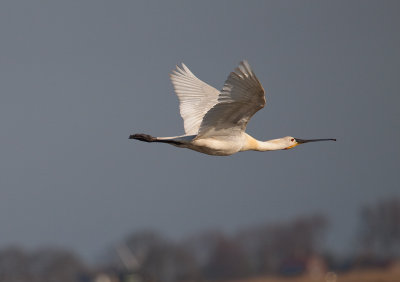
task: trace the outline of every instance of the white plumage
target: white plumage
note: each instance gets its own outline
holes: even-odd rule
[[[176,66],[177,70],[174,70],[170,77],[176,93],[180,102],[180,113],[184,121],[184,127],[186,135],[192,135],[197,134],[204,116],[218,101],[219,91],[211,86],[198,79],[182,62],[182,68]]]
[[[212,155],[230,155],[240,151],[254,150],[263,151],[289,149],[303,143],[332,140],[336,142],[336,139],[317,139],[305,140],[292,137],[287,137],[266,141],[258,141],[245,132],[247,124],[252,116],[266,104],[265,91],[247,61],[243,61],[228,77],[221,92],[197,78],[183,63],[181,67],[177,66],[170,76],[173,85],[180,102],[180,113],[184,121],[185,135],[172,137],[155,137],[145,134],[133,134],[129,138],[142,141],[168,143],[178,147],[187,148],[200,152]]]

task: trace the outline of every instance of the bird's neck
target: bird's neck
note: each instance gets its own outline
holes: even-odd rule
[[[270,151],[286,149],[287,145],[283,143],[281,138],[265,141],[261,141],[257,140],[249,135],[246,134],[246,139],[245,144],[242,149],[242,151],[252,150],[257,151]]]

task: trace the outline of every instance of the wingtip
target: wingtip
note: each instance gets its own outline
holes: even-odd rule
[[[195,76],[186,65],[182,62],[181,64],[183,68],[186,73],[193,77],[195,77]]]
[[[252,73],[252,69],[251,69],[250,65],[246,59],[242,61],[241,64],[250,75]]]
[[[146,134],[134,134],[129,136],[129,139],[134,139],[146,142],[155,142],[156,140],[156,138],[150,135]]]
[[[171,74],[174,75],[185,75],[187,73],[191,74],[190,70],[187,67],[182,61],[180,64],[175,65],[175,68],[171,70]]]
[[[183,72],[183,68],[180,68],[182,67],[178,64],[175,66],[177,70],[181,73]]]

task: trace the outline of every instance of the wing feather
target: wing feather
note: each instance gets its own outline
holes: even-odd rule
[[[204,116],[218,101],[218,96],[220,91],[197,78],[183,62],[181,67],[176,66],[176,70],[173,71],[170,76],[174,89],[180,101],[180,113],[184,121],[184,127],[186,135],[196,135],[198,132]]]
[[[239,65],[228,77],[218,98],[218,103],[213,106],[205,115],[201,124],[197,138],[207,136],[230,135],[236,135],[244,131],[251,117],[259,110],[264,107],[266,103],[265,96],[265,92],[261,84],[255,75],[247,61],[243,61]]]

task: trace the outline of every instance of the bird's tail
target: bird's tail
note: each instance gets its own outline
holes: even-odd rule
[[[129,136],[129,139],[134,139],[139,140],[145,142],[156,142],[157,140],[157,138],[150,135],[144,134],[134,134]]]
[[[174,138],[162,138],[154,137],[150,135],[146,134],[134,134],[129,136],[129,139],[134,139],[139,140],[145,142],[149,142],[149,143],[153,142],[166,143],[178,146],[183,144],[179,141]]]

